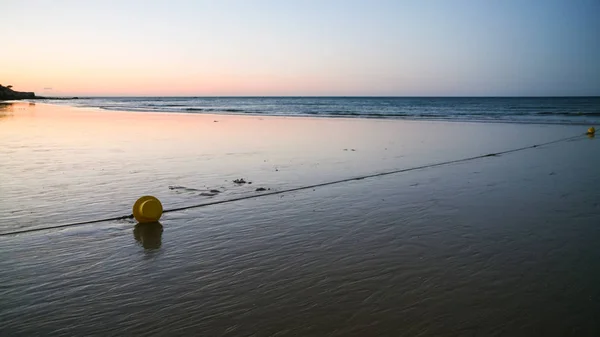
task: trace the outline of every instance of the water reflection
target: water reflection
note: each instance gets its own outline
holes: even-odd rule
[[[133,232],[135,240],[139,242],[142,247],[146,249],[158,249],[161,247],[162,239],[163,225],[159,222],[152,223],[136,224]]]
[[[8,103],[0,102],[0,119],[3,118],[11,116],[13,111],[13,105],[12,103]]]

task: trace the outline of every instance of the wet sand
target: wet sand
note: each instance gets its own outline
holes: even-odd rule
[[[0,335],[170,335],[281,336],[302,335],[347,336],[561,335],[597,336],[600,307],[600,253],[596,248],[600,233],[600,150],[597,139],[583,138],[496,157],[273,196],[165,214],[159,227],[140,227],[126,221],[0,237]],[[257,193],[256,188],[282,189],[495,152],[548,141],[581,133],[581,127],[563,126],[339,119],[132,113],[74,109],[47,105],[15,104],[0,114],[0,195],[0,228],[2,232],[107,216],[126,215],[136,197],[153,193],[169,208]],[[232,183],[237,177],[252,181],[253,185]],[[214,196],[200,195],[212,189],[221,191]]]

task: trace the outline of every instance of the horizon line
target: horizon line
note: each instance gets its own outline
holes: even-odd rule
[[[64,95],[60,96],[48,95],[39,96],[39,97],[56,98],[76,98],[80,99],[93,98],[600,98],[600,95],[521,95],[517,96],[513,95],[476,95],[472,96],[466,95],[83,95],[79,96],[75,95]]]

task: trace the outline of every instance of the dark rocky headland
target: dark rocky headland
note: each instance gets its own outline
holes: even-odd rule
[[[13,90],[12,91],[12,86],[7,86],[7,87],[0,85],[0,100],[14,100],[27,99],[31,99],[40,98],[36,96],[34,92],[21,92]]]
[[[0,101],[7,100],[11,100],[34,99],[51,99],[56,100],[73,99],[77,99],[77,97],[48,97],[36,96],[34,92],[22,92],[13,90],[11,86],[4,86],[0,84]]]

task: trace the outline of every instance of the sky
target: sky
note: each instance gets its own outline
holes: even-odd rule
[[[148,96],[529,96],[600,95],[600,0],[363,0],[242,0],[70,1],[0,0],[0,84],[45,95]]]

